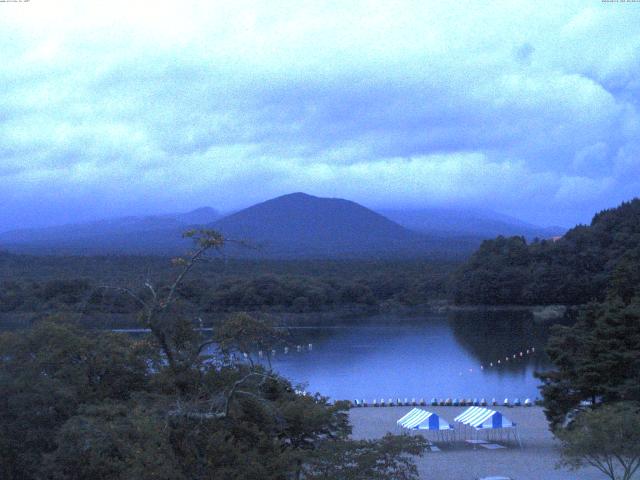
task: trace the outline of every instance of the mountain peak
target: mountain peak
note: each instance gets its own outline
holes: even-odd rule
[[[302,192],[292,192],[294,193],[285,194],[274,198],[268,201],[289,200],[317,200],[322,198],[315,196]]]
[[[187,214],[206,213],[213,214],[217,214],[217,212],[214,208],[207,206],[203,206],[187,212]]]
[[[291,193],[282,195],[282,197],[294,197],[313,198],[318,198],[318,197],[308,194],[305,192],[293,192]]]

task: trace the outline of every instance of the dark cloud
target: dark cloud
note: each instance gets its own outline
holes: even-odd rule
[[[418,206],[438,203],[480,205],[546,224],[585,221],[597,210],[638,194],[640,114],[639,10],[627,10],[623,20],[614,9],[571,1],[541,9],[526,2],[508,11],[496,5],[463,6],[407,2],[403,7],[362,4],[325,6],[284,1],[266,6],[260,3],[214,8],[202,3],[189,8],[161,0],[152,16],[139,4],[121,1],[94,7],[70,0],[56,6],[32,4],[32,16],[8,16],[0,22],[0,82],[0,229],[134,213],[194,208],[205,204],[228,210],[291,191],[348,197],[372,206]]]
[[[519,46],[515,50],[515,57],[517,61],[525,65],[529,65],[532,60],[532,56],[535,50],[533,46],[529,43],[525,42]]]

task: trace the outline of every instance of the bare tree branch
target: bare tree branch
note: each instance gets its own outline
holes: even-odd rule
[[[144,308],[148,310],[150,306],[131,290],[127,288],[107,285],[100,285],[96,288],[101,289],[108,289],[118,291],[127,294],[137,302]]]

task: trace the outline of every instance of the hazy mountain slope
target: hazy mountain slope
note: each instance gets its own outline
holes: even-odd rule
[[[474,209],[438,208],[429,208],[416,210],[380,210],[381,214],[407,228],[422,233],[446,235],[471,235],[486,238],[493,238],[500,235],[507,236],[524,236],[529,239],[537,238],[548,238],[561,235],[567,230],[560,227],[540,227],[520,220],[516,218],[494,212]]]
[[[186,225],[205,225],[214,222],[223,216],[216,210],[210,207],[202,207],[189,212],[164,215],[161,217],[174,219],[179,222]]]
[[[190,245],[182,239],[180,234],[191,225],[204,225],[216,220],[220,215],[213,209],[205,207],[190,212],[142,217],[131,216],[79,224],[73,224],[42,228],[17,230],[0,233],[0,249],[29,253],[56,254],[94,254],[98,253],[157,254],[173,253]]]
[[[250,207],[215,222],[212,226],[232,239],[245,240],[258,246],[257,250],[243,254],[291,257],[306,256],[422,255],[428,252],[451,252],[468,251],[475,242],[468,239],[460,239],[459,243],[446,241],[441,238],[430,238],[407,229],[381,215],[354,202],[342,199],[316,197],[302,193],[295,193],[276,198]]]
[[[180,237],[188,226],[202,225],[219,230],[231,239],[246,241],[255,248],[240,247],[232,242],[226,250],[227,255],[241,257],[288,258],[425,257],[457,257],[469,255],[480,243],[480,237],[466,234],[433,234],[427,235],[410,230],[367,208],[349,200],[316,197],[302,193],[293,193],[257,204],[215,221],[217,214],[212,208],[202,208],[188,213],[145,217],[129,217],[82,224],[0,233],[0,249],[23,253],[42,254],[149,254],[172,255],[180,254],[190,247],[190,243]]]

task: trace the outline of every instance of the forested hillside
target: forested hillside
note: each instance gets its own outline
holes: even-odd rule
[[[442,262],[416,261],[358,261],[298,260],[294,261],[242,260],[212,258],[194,268],[191,277],[179,287],[177,294],[184,307],[204,314],[244,310],[262,311],[314,312],[345,308],[376,309],[383,305],[415,305],[446,297],[449,278],[458,264]],[[128,293],[103,287],[108,286],[126,287],[140,295],[145,295],[144,283],[148,278],[164,286],[175,274],[175,269],[167,258],[134,256],[70,257],[45,257],[0,253],[0,314],[8,315],[81,310],[87,314],[134,314],[139,308]]]
[[[459,304],[583,304],[593,300],[602,300],[611,288],[624,298],[631,298],[640,285],[640,199],[636,198],[617,207],[597,213],[589,226],[577,226],[555,241],[549,240],[534,241],[530,244],[522,237],[501,237],[483,242],[477,252],[456,273],[452,291],[455,302]]]

